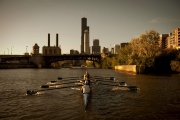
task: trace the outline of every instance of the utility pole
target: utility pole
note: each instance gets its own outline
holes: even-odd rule
[[[12,47],[14,47],[13,45],[11,48],[11,56],[12,54]]]

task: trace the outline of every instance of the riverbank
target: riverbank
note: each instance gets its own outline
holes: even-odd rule
[[[151,67],[147,67],[140,65],[117,65],[119,66],[115,66],[115,70],[120,71],[132,72],[138,74],[178,74],[180,73],[176,71],[172,71],[169,67],[168,69],[166,68],[160,68],[156,67],[158,68],[153,67],[155,68]]]
[[[10,69],[23,68],[38,68],[38,66],[34,64],[30,63],[0,63],[0,69]]]

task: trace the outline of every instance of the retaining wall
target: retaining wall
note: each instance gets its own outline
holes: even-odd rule
[[[145,73],[145,66],[141,66],[140,64],[140,66],[134,65],[117,65],[119,66],[115,66],[115,70],[126,71],[130,72],[134,72],[138,74],[143,73]]]

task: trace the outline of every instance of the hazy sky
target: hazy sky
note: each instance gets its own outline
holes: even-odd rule
[[[180,0],[0,0],[0,54],[8,54],[8,48],[11,55],[11,47],[13,54],[23,54],[26,50],[26,46],[28,46],[28,52],[32,52],[32,47],[36,42],[40,47],[40,52],[42,52],[42,48],[44,45],[47,46],[48,33],[50,33],[51,40],[50,45],[53,46],[56,44],[56,33],[60,34],[59,35],[59,45],[61,45],[62,54],[69,53],[70,49],[74,49],[80,51],[81,37],[81,24],[82,12],[86,13],[87,20],[87,24],[90,28],[90,46],[92,46],[93,38],[99,38],[101,48],[106,47],[110,48],[115,44],[119,44],[123,42],[130,42],[133,37],[136,37],[145,32],[151,29],[154,29],[161,34],[169,33],[174,29],[180,27]]]

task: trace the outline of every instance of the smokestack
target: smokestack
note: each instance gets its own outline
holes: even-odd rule
[[[58,47],[58,34],[56,34],[56,47]]]
[[[48,33],[48,47],[50,47],[50,33]]]

